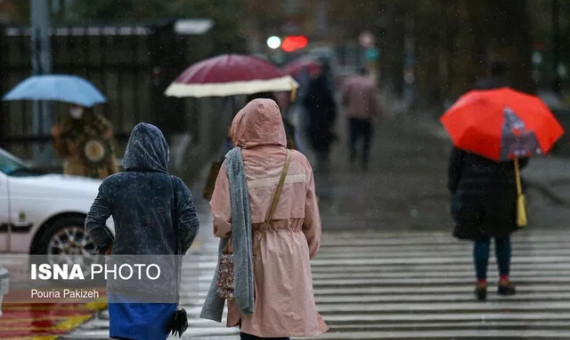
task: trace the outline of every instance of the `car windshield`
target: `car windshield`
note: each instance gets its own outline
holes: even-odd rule
[[[0,171],[10,176],[31,176],[43,174],[41,172],[33,169],[30,165],[7,152],[1,149],[0,150]]]

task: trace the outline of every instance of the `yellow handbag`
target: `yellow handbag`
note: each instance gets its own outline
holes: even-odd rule
[[[522,192],[522,189],[520,173],[518,158],[514,157],[514,162],[516,182],[517,194],[517,212],[516,223],[518,227],[523,227],[527,225],[528,221],[527,216],[528,210],[525,196]]]

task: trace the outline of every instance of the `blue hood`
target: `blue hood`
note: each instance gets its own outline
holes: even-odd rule
[[[151,171],[168,173],[169,151],[168,145],[164,136],[160,130],[156,126],[146,123],[139,123],[132,131],[128,142],[123,160],[123,166],[126,171]]]

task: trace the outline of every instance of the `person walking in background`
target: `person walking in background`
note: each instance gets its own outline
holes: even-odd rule
[[[372,78],[367,75],[366,69],[361,68],[358,75],[347,78],[342,89],[342,101],[348,121],[349,131],[349,160],[352,166],[356,160],[357,156],[357,145],[362,138],[362,152],[361,165],[363,169],[367,169],[369,160],[370,149],[373,133],[373,119],[380,117],[380,106],[379,106],[377,89]]]
[[[199,223],[190,191],[181,179],[168,175],[169,148],[161,131],[153,125],[142,123],[134,127],[130,136],[123,161],[124,172],[106,178],[100,186],[98,194],[86,218],[86,229],[99,250],[108,254],[119,255],[183,255],[190,247],[198,231]],[[121,290],[110,285],[107,289],[115,302],[109,302],[110,328],[110,337],[118,339],[166,339],[168,335],[167,325],[176,308],[176,303],[120,303]],[[104,224],[111,214],[115,223],[115,237],[110,233]],[[172,282],[176,282],[171,272],[163,271],[163,275],[170,275]],[[152,295],[148,290],[145,295]],[[174,289],[180,288],[175,284]]]
[[[93,112],[92,109],[88,109],[78,105],[71,105],[69,111],[62,120],[61,124],[57,124],[52,127],[52,141],[54,148],[60,157],[64,157],[64,164],[63,173],[69,175],[89,177],[102,179],[119,171],[114,151],[115,145],[111,123],[102,116]]]
[[[314,78],[310,80],[306,95],[303,100],[308,116],[308,126],[307,133],[309,141],[317,156],[317,166],[319,170],[328,170],[328,165],[331,143],[337,139],[334,133],[334,125],[336,118],[336,105],[330,83],[329,79],[330,67],[327,63],[323,63],[321,72]]]
[[[316,309],[313,293],[311,269],[309,261],[318,253],[321,240],[321,222],[315,194],[313,174],[308,160],[300,152],[286,149],[286,138],[279,108],[272,99],[255,99],[247,104],[236,116],[232,122],[231,135],[235,148],[229,152],[218,176],[212,199],[210,203],[214,220],[214,235],[222,238],[220,249],[227,245],[227,238],[232,239],[227,251],[234,252],[235,288],[235,299],[227,299],[228,310],[227,327],[240,326],[241,339],[287,339],[291,336],[295,337],[318,336],[328,328]],[[217,294],[217,272],[203,307],[201,317],[221,322],[224,300]]]

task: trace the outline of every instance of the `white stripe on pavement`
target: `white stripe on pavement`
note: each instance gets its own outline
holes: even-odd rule
[[[382,339],[515,338],[519,339],[570,338],[570,234],[557,230],[541,233],[524,231],[513,236],[512,276],[517,286],[517,296],[505,297],[496,295],[497,268],[494,253],[490,253],[488,301],[478,303],[473,296],[474,280],[471,243],[455,241],[448,233],[347,233],[325,234],[320,253],[312,262],[314,291],[318,309],[331,328],[330,332],[316,339]],[[238,340],[238,330],[210,321],[197,318],[216,265],[217,239],[203,243],[188,256],[192,263],[184,265],[185,276],[183,280],[182,303],[189,313],[190,327],[183,339]],[[100,319],[89,322],[64,339],[108,339],[108,320]]]

